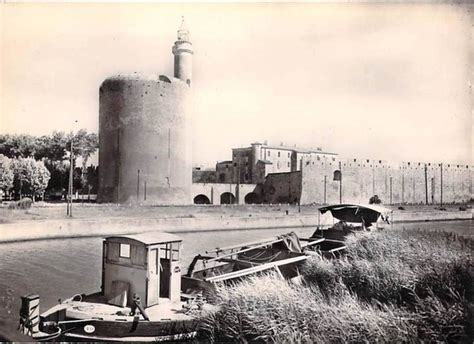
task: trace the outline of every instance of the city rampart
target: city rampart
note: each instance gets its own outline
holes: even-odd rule
[[[263,188],[263,203],[272,204],[287,203],[296,204],[300,198],[302,186],[301,170],[292,172],[274,173],[267,175]]]
[[[457,203],[469,201],[472,197],[473,173],[473,167],[468,165],[415,162],[391,162],[383,160],[362,159],[320,160],[310,157],[306,157],[302,159],[301,191],[301,204],[318,203],[367,203],[372,195],[377,195],[385,204],[426,204]]]

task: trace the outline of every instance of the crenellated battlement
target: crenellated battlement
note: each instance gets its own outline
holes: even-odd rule
[[[302,164],[302,186],[301,203],[338,203],[340,199],[340,188],[342,183],[342,202],[367,203],[370,197],[377,194],[384,203],[422,204],[456,203],[469,201],[472,197],[473,188],[474,166],[454,163],[449,163],[406,161],[399,162],[384,160],[356,158],[345,158],[332,160],[303,157]],[[340,176],[343,181],[338,181]]]

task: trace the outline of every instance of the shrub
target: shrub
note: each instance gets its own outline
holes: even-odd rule
[[[371,197],[370,196],[369,203],[370,204],[381,204],[382,202],[382,200],[377,196],[379,195],[375,195]]]
[[[27,197],[23,198],[19,201],[10,203],[8,207],[8,209],[14,210],[19,209],[30,209],[32,204],[32,199]]]

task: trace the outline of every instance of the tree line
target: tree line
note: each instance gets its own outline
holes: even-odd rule
[[[33,197],[43,197],[45,193],[53,197],[59,198],[66,192],[69,181],[69,175],[71,139],[73,143],[73,186],[75,190],[79,190],[83,193],[91,192],[95,194],[97,186],[97,167],[87,165],[88,159],[98,150],[98,135],[94,133],[88,133],[86,129],[81,129],[75,134],[56,131],[49,135],[37,136],[21,134],[8,134],[0,135],[0,190],[14,198],[20,198],[25,195]]]

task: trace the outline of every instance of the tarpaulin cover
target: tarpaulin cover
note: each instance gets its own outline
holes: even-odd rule
[[[341,205],[333,205],[319,208],[320,214],[324,214],[328,211],[330,211],[333,217],[341,221],[359,223],[363,223],[367,226],[378,221],[379,216],[383,215],[383,219],[388,218],[388,214],[392,211],[384,207],[368,205],[340,204]]]
[[[282,244],[286,247],[282,248],[294,252],[301,253],[302,249],[301,244],[298,237],[295,232],[292,232],[278,236],[278,239],[282,239],[282,241],[273,245],[274,248],[278,248],[277,246]]]

